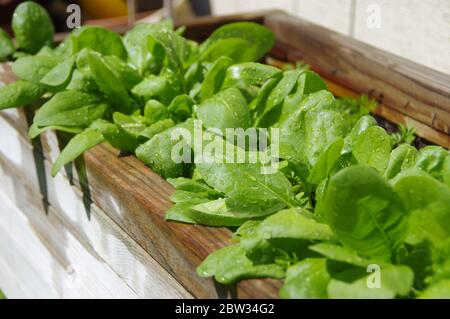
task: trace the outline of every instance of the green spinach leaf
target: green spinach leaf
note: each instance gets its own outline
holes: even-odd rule
[[[108,107],[101,98],[90,94],[74,91],[63,91],[56,94],[37,111],[33,121],[36,126],[41,127],[59,125],[57,126],[80,127],[87,127],[94,121],[102,117]]]
[[[300,262],[293,265],[288,268],[284,285],[280,288],[280,294],[281,298],[308,299],[314,299],[327,298],[328,296],[327,289],[330,278],[327,270],[326,259],[322,258],[307,258]]]
[[[375,298],[384,299],[391,299],[397,296],[407,296],[411,290],[414,277],[414,273],[406,266],[388,266],[380,269],[379,288],[375,285],[368,286],[372,279],[368,277],[364,277],[353,282],[349,283],[333,279],[330,282],[328,286],[328,294],[330,298],[347,299],[371,299]]]
[[[260,60],[270,49],[274,43],[274,36],[272,32],[265,27],[255,23],[249,22],[237,22],[235,23],[231,23],[223,26],[214,31],[211,35],[200,47],[200,52],[204,52],[217,42],[232,38],[237,38],[245,41],[246,45],[240,46],[240,55],[235,54],[231,57],[237,62],[251,62]]]
[[[123,83],[117,78],[109,67],[103,62],[102,58],[95,54],[91,53],[88,57],[88,64],[92,73],[94,79],[96,83],[100,89],[109,99],[111,103],[115,105],[118,110],[124,113],[130,113],[130,105],[131,101],[129,97],[126,89]]]
[[[214,95],[196,107],[196,114],[198,119],[202,120],[203,124],[206,128],[218,128],[224,135],[227,128],[238,128],[247,129],[251,124],[250,111],[246,102],[245,98],[239,90],[235,88],[229,88]]]
[[[78,29],[77,29],[70,35],[72,42],[72,49],[74,53],[80,52],[83,48],[91,49],[98,52],[103,55],[114,55],[121,58],[125,58],[127,55],[125,48],[119,35],[110,30],[101,27],[93,26],[84,26]]]
[[[86,151],[104,141],[104,138],[102,134],[102,131],[95,127],[95,124],[90,127],[86,129],[82,132],[78,134],[73,137],[62,151],[53,165],[51,172],[53,178],[63,166],[74,160],[81,155]]]
[[[391,182],[396,192],[401,198],[405,206],[411,214],[410,219],[410,232],[408,241],[414,243],[418,242],[426,238],[436,244],[441,242],[450,236],[450,224],[447,222],[450,217],[450,188],[445,185],[424,172],[414,168],[412,168],[401,173],[395,178]]]
[[[56,66],[58,62],[53,56],[45,55],[36,55],[34,56],[25,56],[18,59],[12,64],[12,70],[20,79],[28,81],[36,84],[40,84],[40,82],[45,75]]]
[[[251,261],[245,256],[245,251],[238,245],[233,245],[221,249],[214,252],[207,257],[197,269],[198,276],[207,277],[214,276],[217,281],[224,284],[231,284],[241,279],[250,278],[263,278],[267,277],[278,278],[284,278],[285,272],[282,266],[276,264],[258,265],[253,265]]]
[[[225,77],[225,73],[228,67],[233,63],[232,59],[225,56],[221,56],[223,57],[218,58],[211,67],[206,74],[200,90],[200,98],[202,101],[210,97],[219,91],[221,87]]]
[[[32,1],[25,1],[17,6],[14,12],[12,20],[12,28],[19,48],[25,51],[33,54],[38,52],[43,46],[53,44],[54,27],[49,15],[43,7],[37,3]]]
[[[371,167],[356,165],[343,169],[330,179],[324,198],[327,221],[339,240],[346,246],[355,250],[362,256],[377,259],[390,260],[399,246],[403,243],[408,231],[408,222],[405,208],[401,199],[390,185]]]
[[[30,82],[19,80],[19,81],[0,87],[0,109],[13,108],[21,106],[25,106],[31,103],[40,98],[44,92],[44,89],[40,86],[36,84]]]
[[[358,136],[353,146],[353,154],[359,164],[369,165],[377,169],[380,173],[384,172],[388,164],[391,150],[392,149],[391,140],[389,136],[384,129],[378,126],[373,126],[368,128]]]
[[[72,73],[75,63],[75,57],[71,57],[61,62],[52,68],[40,81],[40,83],[47,86],[54,87],[61,89],[68,85],[71,79]]]

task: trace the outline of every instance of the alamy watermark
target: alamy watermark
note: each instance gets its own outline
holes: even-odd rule
[[[366,13],[368,14],[366,21],[366,25],[368,29],[380,29],[381,27],[381,8],[379,4],[373,3],[369,3],[366,9]]]
[[[66,13],[70,13],[69,14],[66,20],[66,24],[69,29],[73,29],[78,28],[81,26],[81,9],[79,5],[77,4],[69,4],[66,9]]]
[[[368,288],[372,289],[377,288],[381,288],[381,269],[380,265],[376,264],[369,264],[366,269],[366,272],[371,273],[367,278],[367,279],[366,283]]]

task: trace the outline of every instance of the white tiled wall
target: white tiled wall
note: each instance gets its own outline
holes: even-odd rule
[[[273,1],[265,0],[210,0],[212,6],[212,10],[214,14],[230,14],[240,12],[245,12],[257,10],[272,9],[282,9],[290,13],[294,13],[295,6],[294,1],[290,0],[277,0]]]
[[[369,0],[358,0],[357,3],[355,19],[355,31],[354,36],[358,39],[412,60],[450,74],[450,0],[381,0],[377,1]],[[366,14],[365,10],[370,2],[375,2],[379,4],[381,9],[381,29],[369,29],[366,25]]]
[[[445,73],[450,74],[450,0],[210,0],[214,14],[227,14],[265,9],[281,9],[287,12],[309,20],[341,33],[353,36],[360,40]],[[379,5],[380,28],[370,28],[366,22],[375,11],[368,11],[370,5]]]
[[[345,34],[348,34],[351,27],[351,0],[327,0],[313,1],[291,0],[295,5],[295,14],[301,17],[322,25],[326,27]],[[278,1],[274,1],[275,4]]]

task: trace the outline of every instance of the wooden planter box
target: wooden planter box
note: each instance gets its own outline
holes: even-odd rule
[[[52,178],[49,174],[52,163],[57,157],[61,141],[52,131],[31,142],[27,136],[28,124],[32,118],[31,108],[0,111],[0,286],[8,297],[32,297],[55,298],[68,297],[99,298],[103,297],[148,298],[276,298],[281,282],[276,280],[246,280],[235,286],[224,286],[197,276],[194,269],[211,252],[230,243],[230,230],[165,222],[164,213],[171,205],[169,198],[174,188],[133,156],[119,156],[119,152],[106,144],[100,145],[85,153],[83,161]],[[326,79],[331,91],[338,96],[354,96],[365,93],[382,103],[375,113],[394,123],[412,123],[420,136],[433,143],[450,147],[450,77],[372,47],[345,36],[279,12],[272,12],[236,16],[198,19],[194,22],[187,22],[187,36],[197,40],[203,40],[217,27],[225,23],[241,20],[251,20],[264,24],[274,31],[277,41],[267,61],[272,63],[304,61]],[[15,80],[7,63],[0,66],[0,81],[10,82]],[[81,174],[84,166],[88,174]]]

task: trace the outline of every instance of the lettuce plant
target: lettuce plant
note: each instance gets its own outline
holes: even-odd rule
[[[170,20],[154,24],[139,23],[123,36],[99,27],[85,26],[72,32],[63,42],[55,46],[51,41],[53,28],[42,8],[30,1],[18,6],[13,24],[19,47],[14,48],[9,38],[0,31],[0,59],[13,58],[12,70],[21,80],[0,88],[0,109],[19,107],[41,99],[45,102],[36,113],[29,133],[32,138],[49,129],[66,132],[73,136],[53,166],[52,175],[96,144],[107,142],[122,151],[132,153],[177,188],[172,197],[174,204],[167,213],[167,220],[186,223],[230,227],[234,232],[232,244],[211,254],[198,268],[198,276],[213,277],[220,283],[230,284],[242,279],[269,277],[283,279],[280,297],[287,298],[426,298],[450,297],[450,153],[440,146],[429,146],[419,150],[410,145],[410,135],[400,138],[389,135],[369,113],[375,105],[365,97],[358,100],[336,99],[319,75],[302,66],[282,70],[259,62],[273,46],[274,37],[270,30],[258,24],[247,22],[232,23],[219,28],[205,41],[199,44],[184,38],[181,29],[175,30]],[[279,167],[270,174],[261,173],[261,163],[206,161],[180,162],[174,161],[172,151],[178,142],[171,137],[180,130],[195,131],[194,120],[201,120],[205,129],[247,128],[278,129]],[[247,157],[265,152],[240,147],[227,140],[233,156],[240,153]],[[181,144],[196,158],[201,155],[190,140]],[[275,136],[270,135],[268,149],[273,151]],[[210,132],[208,138],[222,140],[222,136]],[[30,30],[42,30],[37,38],[30,34]]]

